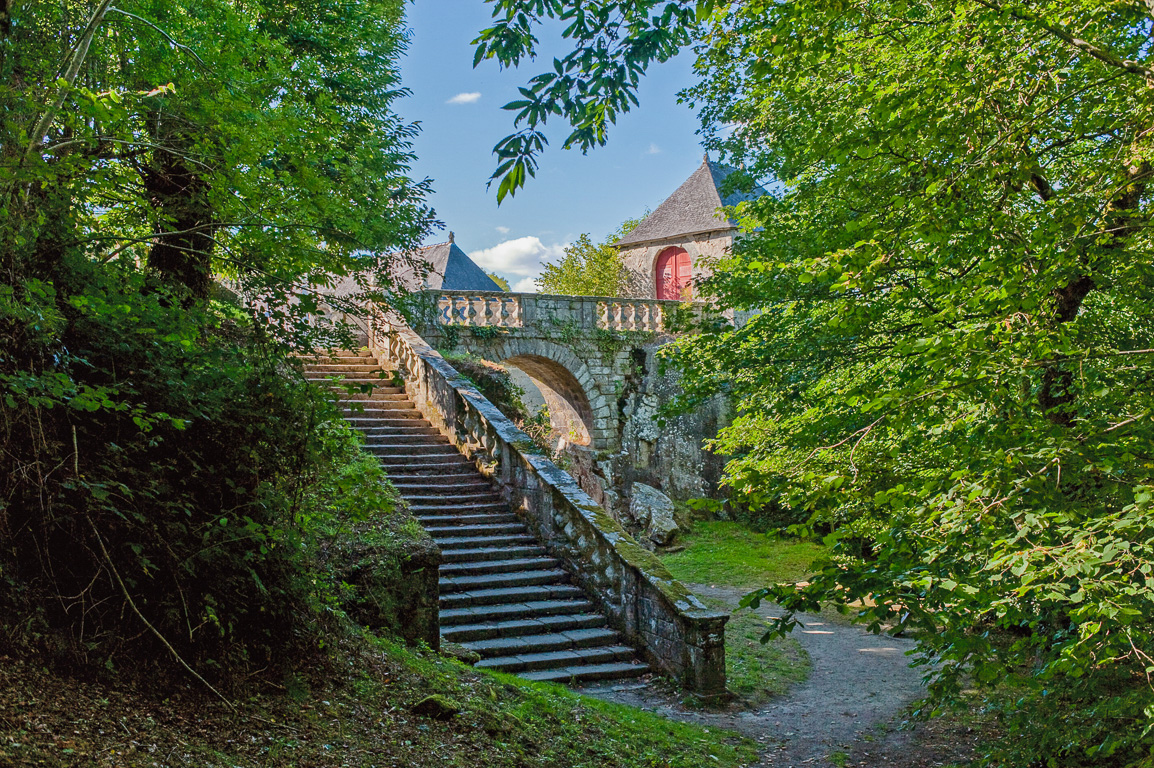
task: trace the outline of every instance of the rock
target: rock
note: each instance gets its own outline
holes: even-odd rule
[[[450,720],[460,712],[460,706],[450,699],[439,695],[431,695],[421,700],[411,708],[411,712],[416,715],[442,721]]]
[[[452,657],[470,666],[474,665],[482,659],[481,655],[475,651],[463,645],[443,640],[441,643],[440,652],[445,655]]]
[[[663,546],[672,542],[679,529],[674,517],[674,506],[672,500],[660,491],[647,485],[635,482],[632,487],[632,493],[630,505],[630,516],[645,529],[645,536],[656,545]]]

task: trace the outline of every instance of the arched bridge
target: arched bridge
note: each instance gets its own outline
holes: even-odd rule
[[[409,313],[414,330],[435,348],[471,353],[484,359],[511,366],[525,373],[540,391],[548,407],[555,430],[568,437],[567,441],[600,452],[620,451],[619,406],[627,380],[639,374],[638,349],[661,335],[685,328],[701,318],[705,305],[659,300],[561,296],[519,293],[430,291],[421,294],[415,310]]]

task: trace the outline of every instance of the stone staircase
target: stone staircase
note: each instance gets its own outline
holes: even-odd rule
[[[393,484],[444,553],[439,575],[441,638],[471,648],[483,657],[477,666],[515,673],[528,679],[562,682],[624,679],[650,671],[607,622],[581,588],[573,584],[557,559],[552,559],[485,478],[421,414],[400,386],[394,386],[388,371],[367,353],[341,352],[332,357],[310,359],[305,366],[306,378],[321,384],[335,377],[347,384],[372,385],[371,392],[342,393],[340,403],[346,419],[366,436],[366,449],[378,456]]]

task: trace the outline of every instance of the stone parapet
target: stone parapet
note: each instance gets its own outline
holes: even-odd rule
[[[606,297],[575,297],[531,293],[426,291],[425,315],[420,320],[428,324],[516,328],[529,327],[541,322],[572,325],[578,330],[594,330],[665,332],[673,330],[680,317],[685,321],[700,320],[708,310],[704,303]]]
[[[534,449],[529,438],[401,320],[376,317],[370,331],[370,349],[382,359],[393,361],[404,375],[406,390],[428,420],[497,484],[502,495],[548,549],[601,605],[613,626],[641,649],[647,661],[693,692],[706,696],[722,696],[726,686],[724,636],[728,614],[711,610],[677,581],[653,554],[638,545],[617,522],[580,489],[572,477]],[[581,314],[597,299],[549,297],[534,297],[574,303],[573,312]],[[519,317],[529,319],[532,311],[521,294]]]

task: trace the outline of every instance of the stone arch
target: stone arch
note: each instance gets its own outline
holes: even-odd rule
[[[554,427],[566,435],[572,427],[577,427],[574,442],[596,450],[607,450],[609,441],[615,431],[608,423],[609,401],[590,372],[588,365],[569,348],[540,338],[508,338],[497,344],[476,352],[489,359],[515,367],[524,372],[541,391],[549,408]]]

